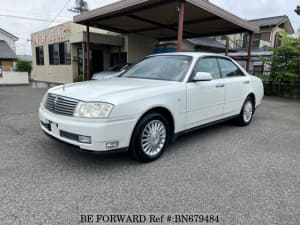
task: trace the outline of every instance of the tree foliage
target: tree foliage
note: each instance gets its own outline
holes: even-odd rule
[[[270,50],[274,52],[273,53],[269,60],[265,60],[266,63],[270,65],[271,70],[270,77],[271,81],[275,82],[282,83],[293,81],[300,81],[300,30],[298,30],[297,36],[291,36],[284,32],[281,33],[281,39],[280,37],[281,46]]]
[[[16,71],[21,72],[26,72],[31,73],[32,67],[31,62],[23,60],[18,60],[16,64]]]
[[[299,29],[296,36],[292,36],[287,34],[286,32],[282,32],[280,40],[281,46],[277,48],[271,49],[273,48],[267,49],[273,52],[272,56],[268,59],[261,56],[259,56],[262,61],[266,64],[268,64],[271,70],[269,76],[260,75],[260,76],[264,82],[265,94],[270,95],[274,95],[300,98],[300,29]]]

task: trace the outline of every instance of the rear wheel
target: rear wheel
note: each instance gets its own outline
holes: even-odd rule
[[[168,144],[169,140],[169,126],[168,122],[165,117],[158,113],[150,113],[145,116],[140,120],[135,129],[132,137],[130,149],[131,154],[138,160],[144,162],[149,162],[154,160],[160,157]]]
[[[247,126],[252,121],[253,115],[255,110],[254,103],[253,99],[251,97],[247,97],[247,98],[244,103],[239,116],[237,121],[239,126]]]

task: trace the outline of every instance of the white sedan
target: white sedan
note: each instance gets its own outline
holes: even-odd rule
[[[264,93],[262,81],[258,78],[249,74],[238,64],[228,57],[215,54],[203,53],[171,53],[148,56],[135,65],[119,78],[99,81],[91,81],[59,86],[50,89],[45,95],[40,106],[39,113],[41,127],[45,133],[59,140],[76,146],[83,150],[94,151],[128,151],[137,159],[141,161],[151,161],[160,157],[167,145],[179,135],[209,125],[231,119],[235,119],[240,125],[245,126],[251,122],[256,108],[261,104]]]

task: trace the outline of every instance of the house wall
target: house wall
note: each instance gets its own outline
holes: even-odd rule
[[[85,41],[86,36],[85,34],[86,26],[76,24],[69,22],[31,35],[32,44],[32,72],[31,76],[33,80],[54,83],[69,83],[74,81],[74,77],[78,76],[78,63],[79,65],[78,49],[83,47],[80,42]],[[101,30],[93,28],[90,28],[90,49],[103,51],[103,69],[106,70],[111,66],[111,52],[127,52],[127,62],[136,62],[148,55],[153,54],[153,50],[158,41],[152,38],[134,34],[131,34],[120,37],[121,36],[106,36],[102,34],[111,35],[111,32]],[[49,60],[49,52],[48,45],[54,43],[63,42],[65,41],[70,41],[71,47],[71,65],[50,65]],[[44,65],[36,65],[36,47],[43,46],[44,52]],[[64,40],[58,40],[58,26],[64,26]],[[35,43],[35,36],[41,37],[44,32],[46,33],[46,40],[43,44],[40,37],[38,43]],[[49,36],[48,34],[50,29],[54,29],[54,41],[50,43]]]
[[[158,40],[148,37],[140,35],[134,34],[128,34],[125,38],[125,47],[124,49],[127,53],[127,61],[130,63],[134,63],[140,60],[146,56],[149,55],[153,54],[153,48],[154,50],[156,44],[158,44]]]
[[[275,39],[277,33],[281,34],[279,33],[285,30],[277,26],[272,29],[271,38],[271,46],[274,47],[275,47],[275,41],[276,37]]]
[[[71,43],[76,37],[80,41],[84,41],[84,31],[86,31],[86,26],[80,25],[69,22],[64,24],[63,24],[32,34],[31,36],[32,44],[31,42],[32,50],[32,74],[31,76],[33,80],[54,83],[70,83],[74,81],[74,77],[78,76],[78,68],[79,62],[73,59],[78,59],[78,49],[82,47],[81,43]],[[55,43],[63,42],[66,41],[70,41],[71,49],[71,65],[50,65],[49,58],[49,49],[48,45]],[[96,46],[91,44],[91,49],[98,49],[103,51],[103,56],[104,60],[103,64],[105,70],[110,67],[110,54],[109,47],[105,46]],[[39,46],[43,46],[44,52],[44,65],[37,65],[36,60],[36,52],[35,48]],[[95,39],[94,35],[101,34],[107,34],[108,32],[100,29],[90,28],[91,36]],[[39,43],[35,44],[34,38],[36,34],[40,37],[42,33],[46,33],[46,39],[45,43],[42,43],[41,38],[39,38]],[[64,26],[64,39],[60,40],[58,38],[58,27]],[[54,41],[50,42],[48,34],[50,29],[54,29]]]
[[[16,52],[16,49],[15,40],[11,37],[5,34],[0,31],[0,40],[3,40],[7,42],[10,47],[11,47],[14,52]]]
[[[54,33],[55,40],[51,43],[49,39],[48,33],[50,29],[44,30],[40,32],[32,34],[31,36],[32,56],[32,71],[31,76],[33,80],[40,81],[55,83],[68,83],[73,82],[73,69],[72,64],[68,65],[50,65],[49,58],[49,50],[48,45],[54,43],[68,41],[70,38],[72,27],[71,23],[67,23],[57,26],[53,27],[55,32]],[[36,53],[35,48],[39,46],[43,46],[44,52],[44,65],[37,65],[36,58]],[[42,43],[41,39],[39,39],[39,44],[34,44],[34,36],[37,34],[40,36],[44,32],[46,32],[46,42]],[[58,32],[57,28],[62,25],[64,28],[64,40],[58,40]],[[71,46],[71,60],[73,57],[73,50]]]

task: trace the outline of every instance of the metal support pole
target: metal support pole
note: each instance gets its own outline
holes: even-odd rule
[[[229,48],[229,38],[227,35],[226,40],[226,44],[225,55],[228,56]]]
[[[86,45],[87,50],[87,80],[90,80],[90,35],[89,28],[89,24],[87,24],[87,34],[86,32],[87,38],[86,37],[87,41],[86,44],[87,46]]]
[[[184,3],[182,0],[180,3],[179,15],[178,30],[178,39],[177,48],[177,52],[181,52],[182,51],[181,47],[182,49],[182,41],[183,31],[184,15]]]
[[[82,75],[84,75],[85,69],[85,44],[86,43],[82,42]]]
[[[252,44],[253,36],[253,32],[251,32],[250,35],[248,49],[247,63],[246,67],[246,71],[249,72],[250,63],[251,53]]]

